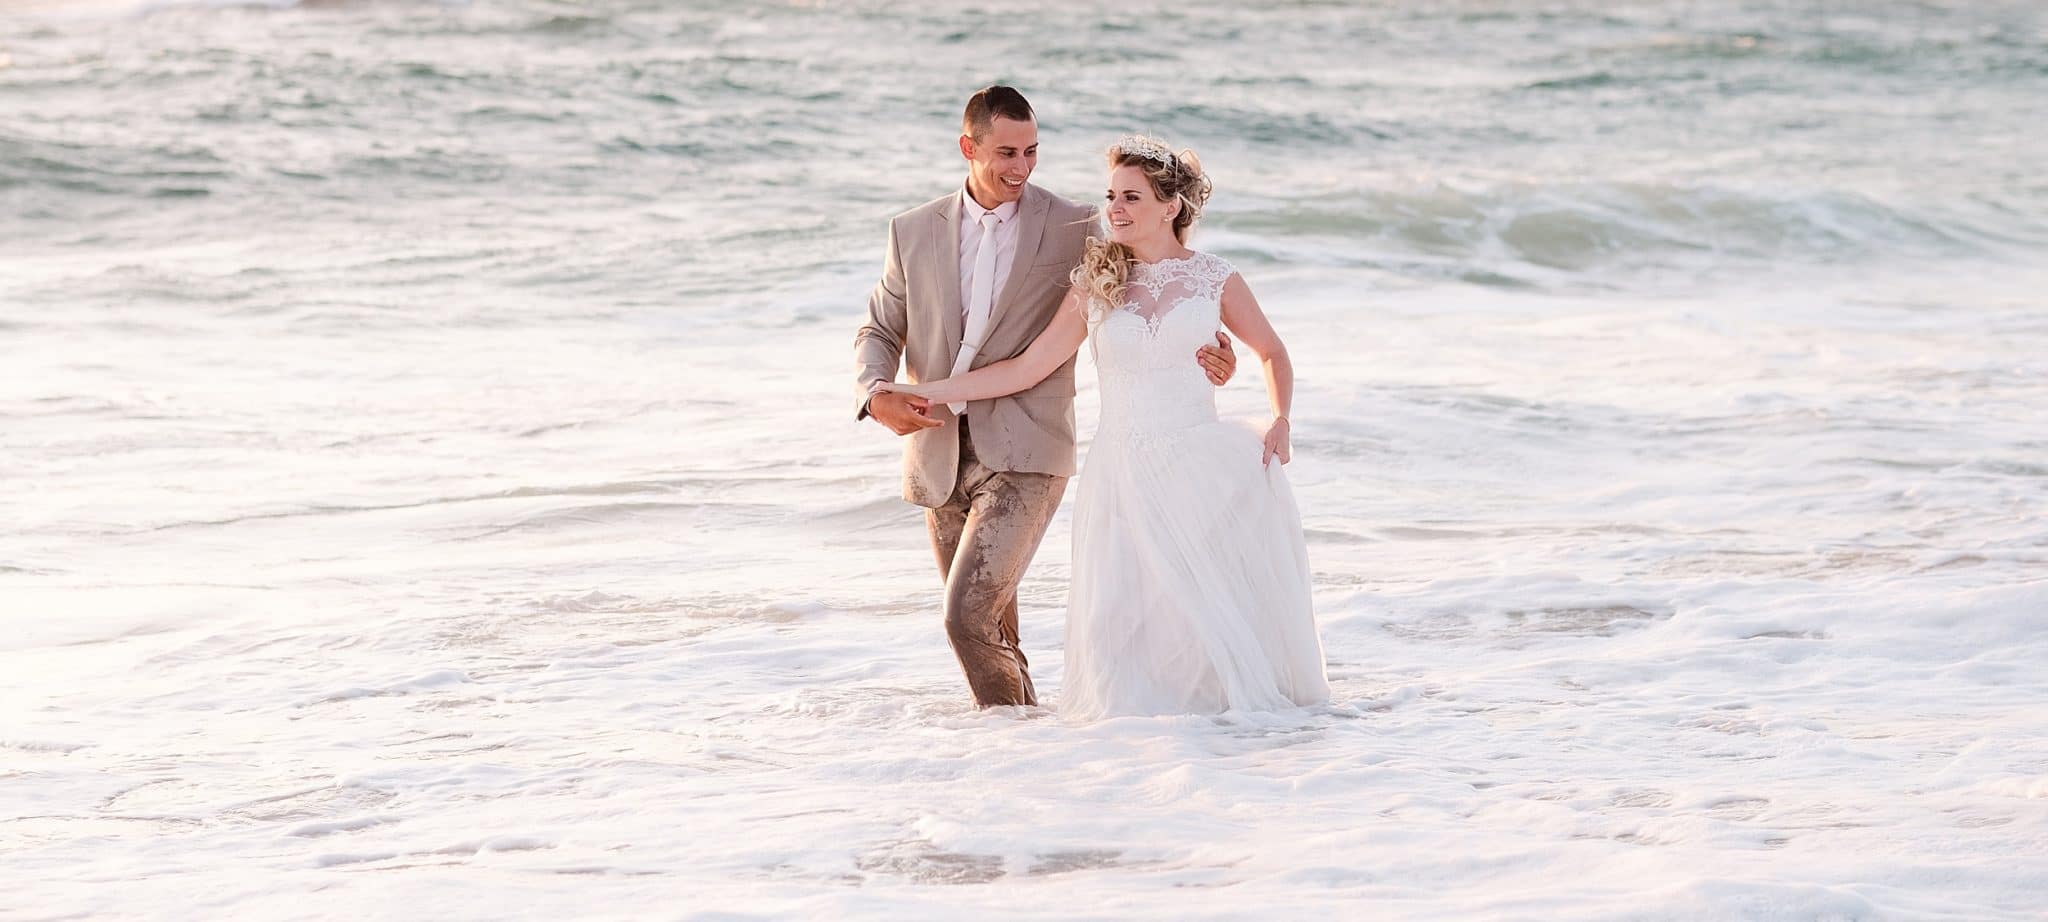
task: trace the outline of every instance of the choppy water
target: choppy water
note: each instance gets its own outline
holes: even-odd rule
[[[695,916],[1261,917],[1276,908],[1382,917],[2033,918],[2047,889],[2048,427],[2048,15],[2031,2],[1905,3],[1016,4],[940,13],[875,4],[385,3],[219,6],[38,2],[0,7],[0,871],[11,916]],[[1198,243],[1240,264],[1288,339],[1302,373],[1296,465],[1337,705],[1272,719],[1117,721],[1085,728],[971,712],[943,638],[919,518],[895,497],[894,440],[849,418],[848,344],[879,260],[883,220],[959,181],[952,128],[963,95],[990,79],[1020,84],[1041,110],[1041,185],[1089,198],[1103,142],[1137,128],[1198,148],[1220,187]],[[1067,520],[1060,519],[1026,586],[1025,638],[1042,688],[1057,690]],[[1244,416],[1261,403],[1251,374],[1222,397]]]

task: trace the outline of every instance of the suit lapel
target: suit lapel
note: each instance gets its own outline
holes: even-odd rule
[[[936,209],[935,218],[931,223],[932,232],[938,236],[937,251],[942,257],[931,280],[938,293],[938,303],[941,310],[940,324],[948,363],[959,352],[964,334],[963,305],[960,289],[960,245],[958,223],[960,209],[956,195],[943,200]]]
[[[1003,289],[998,295],[992,307],[989,323],[992,328],[1024,287],[1025,278],[1034,264],[1043,235],[1045,220],[1050,204],[1050,197],[1033,185],[1027,184],[1018,209],[1019,220],[1018,235],[1012,263]],[[957,258],[957,236],[955,237],[955,250]]]

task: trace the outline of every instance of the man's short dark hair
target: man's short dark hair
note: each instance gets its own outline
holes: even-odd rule
[[[978,142],[986,138],[996,117],[1017,121],[1032,121],[1035,117],[1031,105],[1019,91],[1006,85],[991,85],[976,92],[969,99],[963,115],[962,131]]]

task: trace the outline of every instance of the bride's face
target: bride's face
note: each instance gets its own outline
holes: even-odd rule
[[[1130,245],[1152,240],[1159,236],[1172,237],[1171,221],[1179,210],[1178,202],[1162,200],[1141,168],[1133,165],[1124,165],[1116,168],[1110,173],[1105,212],[1110,242]]]

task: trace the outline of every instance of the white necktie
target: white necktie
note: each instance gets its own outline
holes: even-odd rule
[[[962,343],[950,376],[958,376],[966,372],[983,343],[993,305],[996,258],[995,229],[999,221],[993,213],[984,213],[979,220],[981,230],[964,324]],[[963,413],[966,406],[964,402],[947,403],[949,410],[956,415]]]

